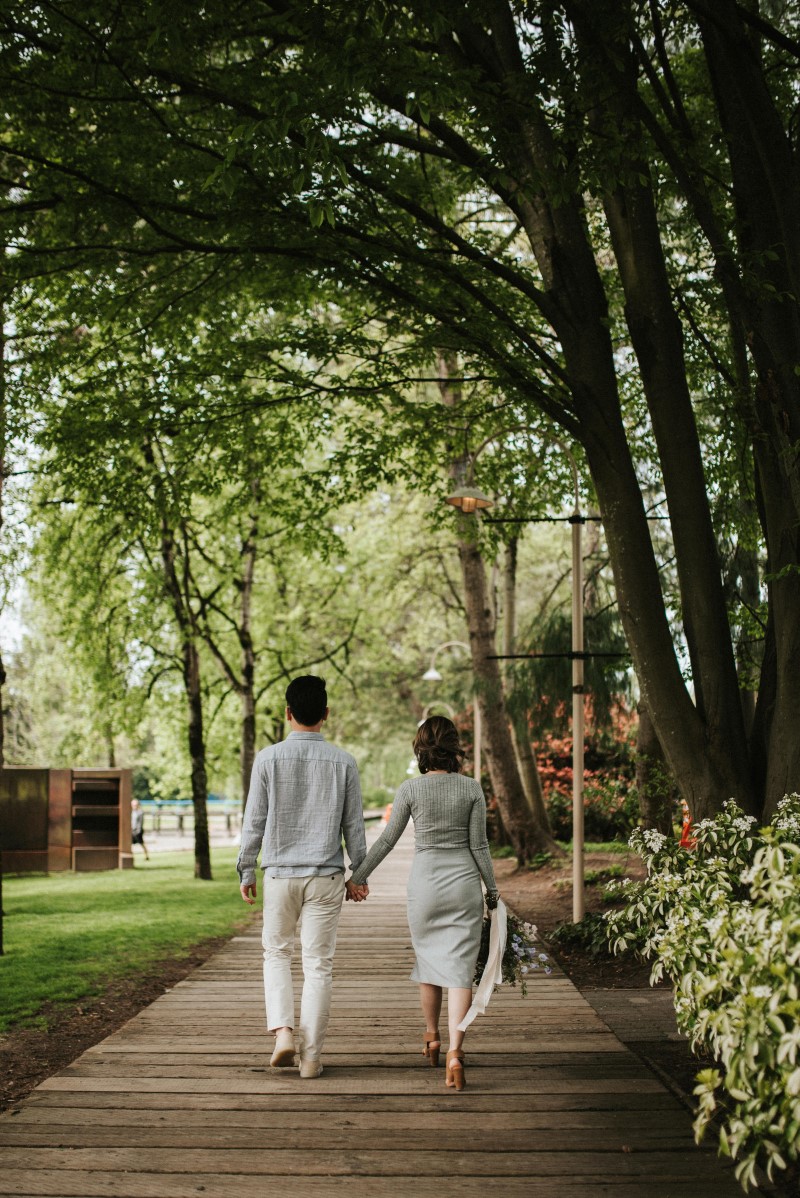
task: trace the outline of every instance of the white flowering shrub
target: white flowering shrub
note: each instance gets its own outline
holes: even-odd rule
[[[674,983],[677,1023],[695,1046],[703,1046],[720,1066],[697,1074],[695,1134],[699,1141],[715,1116],[720,1122],[720,1151],[736,1160],[736,1176],[747,1191],[760,1164],[771,1178],[776,1169],[784,1169],[800,1156],[800,794],[784,797],[770,826],[762,829],[730,800],[717,818],[702,821],[695,829],[696,847],[687,851],[657,832],[638,830],[630,839],[631,847],[645,859],[647,880],[624,887],[625,907],[606,913],[608,942],[615,953],[632,949],[653,962],[651,982],[668,975]]]

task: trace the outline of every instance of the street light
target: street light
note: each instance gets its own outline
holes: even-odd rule
[[[480,782],[481,775],[482,741],[482,720],[477,695],[473,694],[474,727],[473,736],[474,740],[473,753],[473,771],[475,779]],[[455,640],[442,643],[433,651],[430,667],[422,676],[423,681],[441,682],[443,677],[436,667],[436,658],[440,651],[449,648],[462,648],[469,654],[471,653],[469,645],[465,642]],[[481,506],[487,506],[492,502],[488,500]],[[475,511],[471,507],[469,511]]]
[[[492,500],[476,487],[471,485],[456,488],[452,494],[446,498],[446,501],[467,514],[471,514],[476,510],[492,506]]]
[[[584,813],[583,790],[584,768],[584,637],[582,528],[586,518],[580,511],[579,473],[573,453],[560,439],[541,430],[534,430],[526,425],[500,431],[484,440],[471,456],[465,485],[455,489],[445,501],[467,514],[493,506],[493,501],[474,486],[474,465],[479,454],[489,443],[501,436],[515,432],[533,432],[550,440],[558,446],[568,459],[573,474],[574,494],[574,511],[568,519],[572,526],[572,619],[571,658],[572,662],[573,800],[573,921],[578,922],[585,915],[584,874]]]

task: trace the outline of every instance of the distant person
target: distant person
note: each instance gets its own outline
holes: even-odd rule
[[[251,906],[257,898],[256,863],[260,851],[264,883],[263,966],[267,1028],[276,1034],[270,1065],[275,1068],[292,1066],[297,1052],[301,1078],[317,1078],[322,1072],[322,1053],[329,1020],[334,949],[345,888],[342,836],[353,868],[359,865],[366,855],[362,797],[355,758],[326,741],[320,730],[329,713],[324,679],[308,674],[294,679],[286,690],[286,718],[292,730],[284,741],[261,750],[255,758],[243,823],[238,868],[242,898]],[[304,983],[295,1045],[295,1005],[290,966],[299,923]],[[348,897],[360,902],[367,895],[367,887],[348,887]]]
[[[141,846],[146,860],[149,860],[149,854],[144,841],[143,830],[144,812],[141,808],[139,800],[134,798],[131,803],[131,815],[132,845],[137,845]]]
[[[419,983],[421,1008],[426,1022],[422,1054],[437,1066],[441,1047],[439,1023],[444,987],[448,990],[449,1051],[446,1056],[445,1086],[459,1091],[465,1087],[464,1033],[459,1026],[471,1006],[473,979],[481,940],[484,902],[481,880],[486,888],[486,907],[495,908],[499,899],[486,833],[486,802],[479,782],[459,774],[464,755],[455,725],[444,716],[431,716],[419,727],[413,745],[421,776],[403,782],[394,796],[390,821],[361,864],[355,867],[349,883],[357,891],[398,841],[410,818],[414,822],[415,852],[408,882],[408,920],[416,961],[410,978]]]

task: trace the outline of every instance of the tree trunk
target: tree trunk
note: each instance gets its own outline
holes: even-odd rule
[[[183,675],[189,710],[188,741],[191,764],[191,775],[195,830],[195,876],[204,880],[212,880],[207,805],[208,786],[206,766],[200,664],[196,643],[193,638],[186,638],[182,644]]]
[[[796,371],[800,355],[800,313],[795,301],[800,291],[800,204],[798,200],[796,151],[771,94],[756,34],[745,25],[742,6],[731,0],[717,0],[714,6],[695,6],[711,82],[730,162],[740,262],[734,268],[747,273],[747,285],[726,293],[756,368],[754,448],[762,523],[768,554],[769,623],[751,743],[755,774],[763,778],[764,816],[769,816],[784,793],[800,789],[800,739],[796,734],[797,712],[800,708],[800,382]],[[722,259],[723,271],[732,268]]]
[[[744,808],[755,811],[752,796],[730,755],[728,743],[703,723],[685,687],[673,645],[639,486],[629,454],[621,419],[610,410],[588,413],[584,430],[586,448],[600,504],[614,575],[620,614],[644,700],[650,712],[672,773],[678,779],[682,794],[696,820],[718,813],[725,798],[736,796]],[[617,453],[609,445],[609,434],[616,427]]]
[[[521,866],[538,853],[560,854],[561,850],[550,833],[545,814],[543,823],[538,822],[528,800],[517,765],[509,718],[505,703],[499,664],[496,658],[496,626],[487,585],[486,568],[476,540],[470,538],[477,531],[475,518],[457,513],[458,543],[477,703],[481,712],[484,742],[493,792],[499,808],[503,825]],[[439,388],[443,404],[456,409],[460,398],[460,384],[452,381],[457,375],[457,365],[452,354],[441,353],[438,359]],[[451,463],[450,474],[454,482],[461,484],[464,480],[466,461],[462,456]]]
[[[240,691],[242,715],[241,744],[241,780],[243,809],[246,804],[256,751],[256,725],[255,680],[256,658],[252,634],[252,598],[257,548],[258,526],[258,509],[255,501],[248,532],[242,550],[243,569],[240,583],[240,619],[238,632],[241,651],[242,670]],[[254,501],[258,500],[260,488],[257,481],[252,486]]]
[[[492,789],[499,806],[503,823],[521,866],[539,852],[559,854],[561,850],[552,837],[546,822],[538,820],[529,803],[517,768],[514,747],[498,663],[495,657],[495,629],[492,619],[484,561],[475,542],[469,539],[470,517],[459,515],[459,556],[461,565],[473,667],[476,683],[476,700],[480,706]]]
[[[520,708],[511,715],[511,731],[517,765],[528,803],[537,825],[551,831],[538,770],[532,744],[531,735],[526,712]],[[516,640],[516,579],[518,539],[513,536],[505,547],[503,570],[503,654],[507,657],[514,653]],[[501,675],[506,685],[510,663],[506,662]]]
[[[212,879],[209,838],[207,806],[208,792],[204,733],[200,662],[197,647],[197,637],[187,596],[178,574],[176,564],[176,545],[174,535],[165,518],[162,518],[162,560],[164,568],[166,588],[179,631],[183,681],[188,708],[188,744],[191,767],[191,785],[195,831],[195,876],[204,880]]]
[[[692,678],[697,713],[717,754],[727,756],[735,776],[735,796],[752,811],[756,805],[727,611],[698,438],[683,362],[682,334],[673,310],[654,209],[649,192],[643,186],[631,187],[606,198],[606,209],[626,298],[626,315],[657,442],[670,518],[681,597],[683,624],[692,667]]]
[[[112,769],[116,768],[116,762],[115,739],[113,727],[109,722],[104,726],[104,732],[106,743],[108,768]]]
[[[797,720],[800,709],[800,528],[788,489],[784,467],[771,446],[762,443],[756,445],[756,456],[760,463],[760,481],[767,498],[765,503],[768,546],[767,568],[770,624],[774,649],[767,660],[768,644],[762,669],[762,687],[773,699],[771,710],[764,710],[763,724],[755,720],[754,731],[760,727],[764,738],[766,763],[764,817],[769,818],[774,813],[781,798],[786,794],[800,791],[800,738],[797,734]]]
[[[641,814],[644,826],[671,835],[673,831],[674,784],[670,776],[663,752],[645,703],[640,702],[637,707],[639,719],[637,734],[636,767],[636,780]]]
[[[241,696],[241,778],[243,809],[246,804],[256,753],[256,710],[253,692],[252,688],[244,690]]]

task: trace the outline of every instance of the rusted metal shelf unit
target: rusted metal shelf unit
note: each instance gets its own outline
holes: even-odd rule
[[[3,852],[3,868],[10,873],[104,870],[129,867],[132,863],[130,813],[131,791],[131,771],[119,769],[44,769],[10,768],[0,770],[0,842]]]

